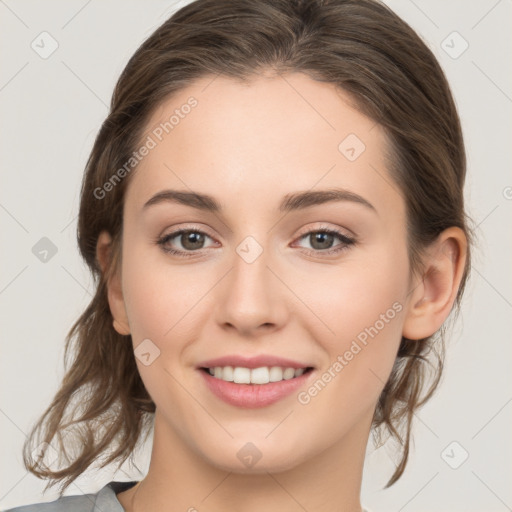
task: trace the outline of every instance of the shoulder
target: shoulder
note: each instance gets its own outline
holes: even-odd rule
[[[95,494],[87,494],[89,495],[68,496],[64,496],[54,501],[21,506],[9,509],[3,512],[62,512],[66,511],[81,512],[90,512],[94,510]]]
[[[2,511],[4,512],[124,512],[123,508],[117,499],[116,494],[128,489],[137,483],[136,481],[126,482],[121,482],[111,481],[96,493],[92,493],[79,495],[63,496],[53,501],[21,506]]]

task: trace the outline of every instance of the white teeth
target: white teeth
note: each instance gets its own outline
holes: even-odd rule
[[[295,369],[293,368],[286,368],[283,373],[283,378],[286,380],[288,380],[294,377],[295,371]]]
[[[277,382],[283,380],[283,371],[281,367],[271,367],[269,372],[269,376],[270,382]]]
[[[261,368],[256,368],[251,370],[251,383],[254,384],[265,384],[269,383],[269,369],[266,367],[259,367]]]
[[[227,366],[223,368],[223,372],[222,376],[223,380],[231,382],[234,380],[234,371],[233,367],[229,366]]]
[[[278,382],[282,380],[287,380],[301,376],[304,372],[306,368],[299,368],[297,369],[289,367],[262,367],[251,369],[243,367],[237,367],[227,366],[225,367],[220,367],[208,368],[209,374],[219,379],[230,382],[234,382],[238,384],[266,384],[270,382]]]
[[[239,367],[235,367],[234,370],[233,374],[234,382],[237,383],[249,384],[251,381],[251,370],[247,368]]]

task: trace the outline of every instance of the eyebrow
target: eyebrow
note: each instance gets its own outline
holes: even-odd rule
[[[288,212],[295,211],[330,202],[340,202],[344,201],[359,204],[377,213],[376,209],[371,203],[361,196],[353,192],[343,189],[335,188],[323,190],[298,192],[285,195],[279,206],[279,212]],[[191,191],[169,190],[163,190],[150,198],[143,206],[143,211],[151,206],[167,202],[171,202],[185,205],[194,208],[214,213],[222,211],[222,207],[216,199],[209,195]]]

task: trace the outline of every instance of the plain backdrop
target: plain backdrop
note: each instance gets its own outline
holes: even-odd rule
[[[22,1],[0,0],[1,61],[0,65],[1,173],[0,204],[1,241],[0,294],[1,336],[0,387],[0,509],[55,499],[57,490],[42,494],[44,483],[23,469],[20,450],[30,427],[48,405],[63,374],[64,336],[90,299],[93,283],[77,252],[75,236],[80,183],[84,166],[95,136],[105,116],[115,82],[132,53],[173,11],[189,2],[117,0]],[[368,449],[361,502],[375,512],[424,511],[512,511],[511,463],[512,375],[511,366],[512,258],[512,182],[511,167],[512,119],[511,37],[512,4],[511,0],[388,0],[388,4],[417,31],[438,58],[450,82],[462,121],[468,158],[467,202],[479,239],[462,313],[449,340],[445,374],[436,396],[415,416],[413,453],[403,478],[390,489],[381,490],[392,472],[391,448]],[[115,476],[113,470],[87,472],[68,489],[66,494],[95,492],[110,480],[141,479],[136,469],[125,465]],[[143,473],[147,467],[150,445],[136,460]],[[40,261],[40,246],[48,249],[47,261]]]

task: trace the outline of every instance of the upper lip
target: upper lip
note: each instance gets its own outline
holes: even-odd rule
[[[252,369],[262,367],[272,367],[274,366],[286,368],[295,368],[295,369],[312,367],[309,365],[293,360],[276,356],[263,354],[258,356],[248,357],[237,355],[229,355],[205,361],[199,364],[197,368],[207,368],[231,366],[234,367],[243,367]]]

